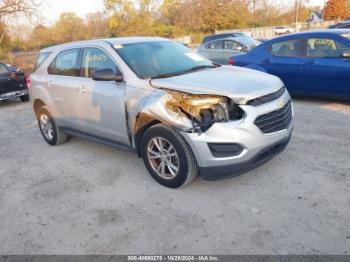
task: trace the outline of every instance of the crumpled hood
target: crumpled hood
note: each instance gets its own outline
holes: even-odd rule
[[[159,79],[155,79],[151,81],[153,87],[170,89],[195,94],[202,94],[221,95],[231,98],[235,103],[242,104],[246,104],[247,101],[275,92],[280,89],[283,85],[282,81],[277,77],[268,74],[253,70],[234,66],[222,66],[217,68],[201,70],[196,72],[168,78]]]

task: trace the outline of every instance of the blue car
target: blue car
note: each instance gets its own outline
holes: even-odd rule
[[[263,43],[246,54],[230,57],[229,64],[237,66],[245,67],[261,71],[280,77],[291,94],[295,96],[307,96],[335,98],[350,100],[350,30],[343,30],[338,29],[332,30],[300,33],[276,38]]]

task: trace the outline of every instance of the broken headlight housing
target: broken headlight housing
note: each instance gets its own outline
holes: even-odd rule
[[[226,97],[213,95],[198,95],[182,92],[165,89],[162,89],[171,97],[167,104],[168,109],[174,112],[181,112],[185,114],[192,120],[194,128],[203,131],[207,131],[214,123],[221,122],[228,122],[229,120],[236,119],[242,115],[237,115],[236,109],[239,109],[241,111],[239,107],[234,104],[233,101]]]

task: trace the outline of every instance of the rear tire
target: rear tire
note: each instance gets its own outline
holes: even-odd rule
[[[57,126],[53,118],[49,112],[46,107],[42,107],[39,111],[38,116],[38,124],[42,135],[45,140],[49,145],[56,146],[62,144],[67,141],[68,137],[66,134],[64,134],[61,128]]]
[[[194,180],[198,173],[198,169],[196,161],[190,148],[180,134],[177,134],[173,129],[158,123],[157,125],[150,127],[145,133],[142,138],[141,151],[145,166],[153,178],[160,184],[166,187],[173,188],[177,188],[182,187]]]
[[[29,94],[25,95],[20,97],[20,98],[22,102],[27,102],[31,99],[30,98]]]

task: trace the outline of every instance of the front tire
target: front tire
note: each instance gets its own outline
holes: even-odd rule
[[[40,130],[41,133],[46,142],[50,145],[55,146],[59,145],[67,141],[67,135],[63,133],[62,129],[57,126],[53,118],[49,112],[46,107],[42,107],[39,111],[38,116],[38,122]]]
[[[196,161],[190,148],[182,137],[172,129],[161,124],[158,124],[149,128],[142,137],[141,152],[146,168],[154,179],[163,186],[171,188],[178,188],[184,186],[192,181],[198,175],[198,169]]]
[[[25,95],[24,95],[20,97],[21,101],[23,102],[27,102],[31,99],[30,98],[29,94]]]

